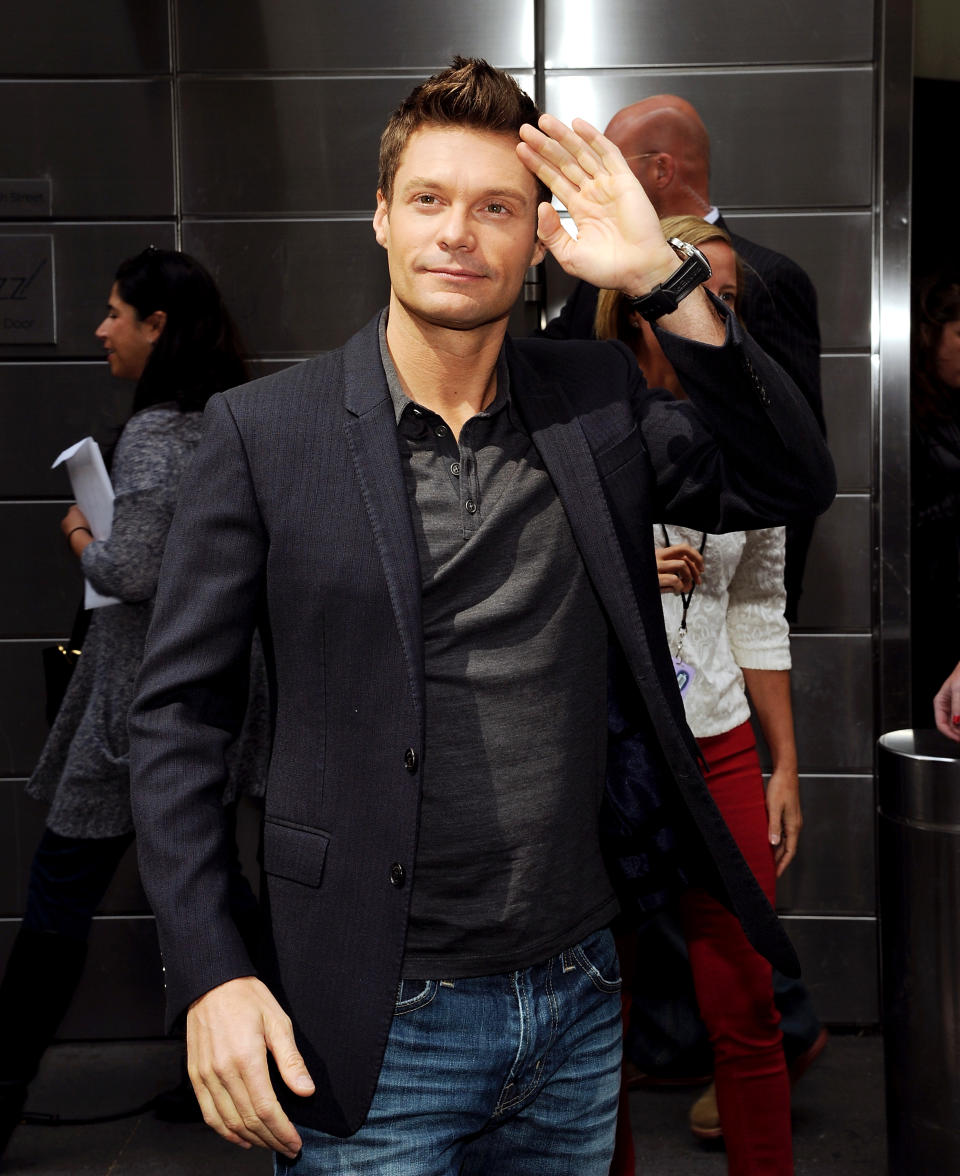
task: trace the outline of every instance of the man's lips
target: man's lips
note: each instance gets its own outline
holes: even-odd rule
[[[461,268],[445,267],[426,267],[426,272],[439,277],[455,280],[476,280],[485,278],[486,274],[480,271],[475,271]]]

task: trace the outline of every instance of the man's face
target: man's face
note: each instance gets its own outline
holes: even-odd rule
[[[517,157],[513,135],[429,124],[413,133],[400,158],[389,206],[380,192],[373,222],[378,242],[387,249],[392,294],[411,316],[437,326],[465,331],[506,319],[520,291],[527,267],[542,260],[544,249],[536,239],[537,183]]]

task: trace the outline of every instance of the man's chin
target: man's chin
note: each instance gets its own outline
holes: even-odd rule
[[[453,301],[440,304],[413,304],[398,297],[397,299],[410,318],[431,327],[464,332],[505,324],[509,317],[512,307],[484,307],[461,300],[459,305]]]

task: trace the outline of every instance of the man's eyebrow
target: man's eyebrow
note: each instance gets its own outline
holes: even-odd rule
[[[502,199],[517,203],[526,204],[530,202],[530,197],[520,189],[496,186],[485,190],[476,197],[477,200],[493,200]],[[402,186],[401,191],[406,192],[419,189],[430,189],[443,190],[448,186],[444,182],[428,176],[412,176]]]

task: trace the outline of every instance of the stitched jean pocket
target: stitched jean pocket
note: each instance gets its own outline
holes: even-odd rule
[[[618,992],[621,988],[620,966],[612,933],[606,928],[588,937],[571,950],[571,954],[580,969],[584,972],[599,991],[606,993]]]
[[[437,980],[411,980],[403,979],[398,986],[394,1014],[398,1016],[410,1013],[429,1005],[435,998],[439,985]]]

